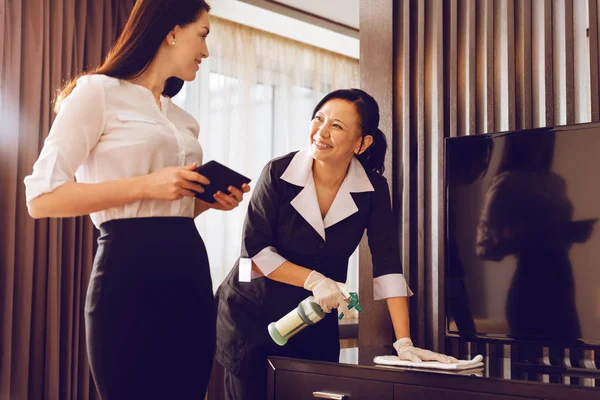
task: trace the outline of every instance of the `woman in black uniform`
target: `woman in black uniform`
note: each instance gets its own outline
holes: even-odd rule
[[[375,299],[386,299],[397,339],[394,346],[401,358],[414,361],[425,360],[456,361],[450,357],[414,347],[410,339],[407,297],[412,294],[402,274],[397,233],[394,225],[388,185],[382,174],[386,148],[385,135],[378,129],[379,113],[377,102],[361,89],[335,91],[325,96],[315,108],[309,131],[310,147],[273,160],[264,169],[250,201],[243,233],[242,255],[218,291],[217,342],[216,357],[225,369],[225,385],[228,399],[265,399],[267,356],[274,355],[338,362],[339,358],[339,339],[337,313],[330,313],[323,320],[294,336],[283,348],[271,341],[267,328],[268,324],[279,319],[311,293],[324,310],[335,309],[345,301],[337,283],[346,281],[348,260],[360,241],[366,228],[373,260],[374,292]]]
[[[193,170],[202,163],[202,149],[198,141],[199,127],[194,118],[169,100],[180,90],[184,80],[193,81],[203,58],[208,57],[206,38],[209,32],[208,5],[202,0],[138,0],[122,33],[105,61],[98,69],[75,80],[64,89],[58,101],[59,110],[32,174],[25,179],[28,208],[33,217],[65,217],[89,214],[101,233],[86,301],[86,330],[88,354],[95,382],[102,399],[203,399],[210,374],[215,345],[215,309],[206,250],[192,219],[207,209],[231,210],[242,200],[243,191],[232,188],[230,194],[217,193],[214,205],[194,199],[194,192],[201,192],[210,181]]]

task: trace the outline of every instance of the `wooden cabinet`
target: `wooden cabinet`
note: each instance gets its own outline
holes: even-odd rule
[[[270,357],[268,365],[268,400],[340,399],[349,400],[368,399],[391,400],[600,400],[600,388],[573,386],[535,381],[527,381],[462,375],[458,374],[429,372],[421,370],[386,368],[370,365],[365,361],[360,365],[321,362],[275,357]]]
[[[356,400],[365,399],[392,400],[485,400],[537,400],[536,398],[466,391],[462,390],[452,390],[433,387],[399,384],[363,379],[328,376],[302,372],[279,371],[275,380],[274,399],[299,400],[330,399]]]
[[[349,399],[369,399],[394,400],[394,387],[391,383],[341,377],[336,377],[300,372],[282,371],[277,374],[275,385],[275,399],[298,400],[302,400],[320,398],[340,398]]]
[[[501,395],[477,392],[473,392],[458,390],[443,389],[434,387],[414,386],[408,385],[396,384],[394,387],[394,400],[433,400],[431,399],[440,400],[533,400],[536,398],[505,395]]]

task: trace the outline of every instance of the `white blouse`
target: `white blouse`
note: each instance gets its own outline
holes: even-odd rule
[[[148,174],[170,166],[183,166],[193,163],[202,164],[202,149],[198,141],[199,125],[193,117],[173,103],[169,98],[161,96],[161,109],[150,90],[137,84],[103,75],[88,75],[80,78],[71,94],[63,101],[38,159],[34,165],[32,174],[25,178],[27,204],[40,195],[52,191],[75,178],[77,182],[92,183],[122,179]],[[97,212],[90,215],[95,226],[112,219],[160,216],[193,216],[195,198],[185,197],[177,201],[147,199]]]

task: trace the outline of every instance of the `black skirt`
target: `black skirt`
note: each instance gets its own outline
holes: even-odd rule
[[[86,299],[86,330],[88,355],[94,380],[103,400],[131,399],[203,399],[209,380],[215,347],[216,314],[206,248],[191,218],[177,217],[156,217],[112,220],[100,225],[101,235]]]

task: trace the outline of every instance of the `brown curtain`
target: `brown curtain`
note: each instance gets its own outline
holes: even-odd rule
[[[52,100],[56,90],[70,77],[99,64],[123,27],[135,0],[0,0],[0,275],[0,399],[92,399],[96,397],[86,356],[83,311],[84,300],[94,252],[96,232],[89,217],[34,220],[28,216],[25,201],[23,179],[31,171],[53,119]]]

